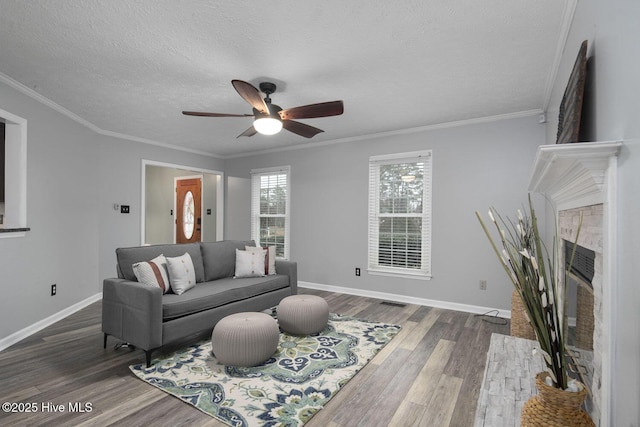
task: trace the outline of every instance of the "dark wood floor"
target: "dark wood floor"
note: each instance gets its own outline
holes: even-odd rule
[[[509,334],[509,326],[495,323],[502,320],[453,311],[415,305],[397,306],[381,304],[382,300],[341,294],[302,289],[300,293],[313,293],[326,298],[332,312],[402,325],[402,331],[331,400],[306,426],[312,427],[337,426],[472,426],[491,333]],[[0,426],[48,425],[84,425],[225,426],[221,422],[136,378],[129,370],[128,365],[144,362],[144,354],[141,350],[114,349],[116,341],[110,337],[106,350],[102,344],[100,301],[0,352],[0,402],[16,402],[14,409],[21,409],[22,413],[0,412]],[[183,342],[154,353],[154,357],[180,346]],[[207,335],[187,339],[192,342]]]

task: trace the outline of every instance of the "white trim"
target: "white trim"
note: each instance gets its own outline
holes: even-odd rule
[[[230,159],[288,151],[290,150],[316,148],[320,146],[324,146],[342,143],[346,143],[381,138],[387,138],[391,136],[413,134],[428,131],[480,124],[534,116],[538,116],[545,112],[541,109],[535,109],[518,112],[454,121],[416,127],[356,136],[330,140],[326,141],[319,141],[312,144],[297,144],[292,146],[253,151],[251,152],[225,156],[220,157],[224,159]]]
[[[538,149],[529,182],[529,190],[547,195],[553,203],[557,211],[603,203],[608,192],[606,186],[607,171],[610,165],[610,156],[616,156],[622,144],[622,141],[541,145]]]
[[[547,111],[550,103],[554,85],[556,83],[556,79],[568,38],[572,23],[574,18],[578,0],[568,0],[563,11],[561,27],[553,63],[546,81],[543,99],[543,111]]]
[[[617,209],[618,203],[617,199],[618,185],[617,156],[610,156],[606,179],[607,189],[604,205],[603,231],[606,237],[603,242],[603,281],[612,285],[603,287],[602,294],[603,299],[602,304],[603,329],[605,338],[603,339],[604,353],[602,357],[600,427],[606,427],[615,425],[614,413],[612,412],[613,404],[616,400],[617,396],[614,378],[614,364],[618,358],[616,350],[616,333],[608,333],[612,331],[617,331],[618,326],[615,314],[618,310],[616,295],[618,294],[617,255],[618,242],[617,235],[617,228],[618,220]]]
[[[140,220],[141,222],[140,239],[141,245],[145,245],[146,223],[146,166],[157,166],[183,170],[192,172],[215,175],[219,177],[217,181],[217,195],[216,218],[216,236],[217,240],[224,240],[224,172],[183,165],[145,159],[141,159],[141,206],[140,210],[141,214]]]
[[[90,122],[58,104],[19,82],[0,72],[0,82],[4,83],[25,95],[41,103],[55,111],[84,126],[101,135],[152,145],[175,150],[217,158],[222,158],[221,156],[208,152],[179,146],[124,134],[102,129]]]
[[[260,190],[261,182],[257,179],[262,176],[281,175],[286,175],[286,188],[285,215],[280,214],[285,220],[285,228],[284,255],[282,259],[290,259],[290,245],[291,235],[290,231],[291,215],[291,165],[256,169],[250,170],[251,180],[251,188],[250,231],[251,239],[255,241],[257,245],[260,245]]]
[[[370,275],[375,275],[391,277],[398,277],[417,280],[431,280],[432,278],[431,274],[426,274],[417,272],[414,274],[407,269],[403,269],[400,271],[394,271],[396,270],[391,268],[387,269],[378,269],[368,268],[367,271]]]
[[[307,288],[351,295],[366,297],[405,303],[465,312],[476,314],[483,314],[496,311],[499,317],[510,319],[511,315],[511,311],[488,307],[464,304],[452,302],[428,299],[390,293],[335,286],[302,281],[298,281],[298,287]]]
[[[57,322],[82,309],[102,299],[102,293],[98,293],[79,302],[35,323],[12,334],[0,340],[0,351],[1,351],[20,341]]]
[[[431,278],[432,210],[432,150],[420,150],[422,151],[407,152],[370,156],[369,161],[368,196],[368,214],[367,218],[368,230],[368,253],[367,269],[370,273],[383,275],[425,280]],[[386,165],[396,165],[404,163],[423,163],[422,213],[381,213],[380,208],[381,168]],[[419,218],[422,224],[421,237],[421,257],[419,270],[408,267],[380,265],[380,217]]]
[[[25,237],[26,235],[26,231],[17,231],[15,232],[4,232],[0,233],[0,239],[13,238],[18,238]]]
[[[299,149],[315,148],[320,146],[381,138],[392,136],[417,133],[425,131],[464,126],[539,115],[545,112],[541,109],[527,110],[518,112],[453,121],[436,124],[356,136],[318,142],[311,144],[297,144],[293,146],[253,151],[231,155],[222,155],[160,142],[105,130],[86,120],[8,76],[0,72],[0,81],[10,86],[33,99],[66,116],[72,120],[90,129],[99,134],[125,140],[158,146],[175,150],[197,154],[220,159],[231,159]],[[574,2],[577,0],[569,0]]]
[[[395,153],[369,156],[369,162],[383,164],[394,164],[400,161],[406,160],[409,161],[414,161],[418,158],[423,158],[421,157],[430,158],[432,155],[432,150],[422,150],[418,151],[399,153]]]
[[[5,124],[5,202],[4,223],[0,227],[7,229],[18,228],[27,228],[27,120],[4,110],[0,110],[0,118]],[[2,233],[7,238],[23,237],[27,234],[22,231]]]

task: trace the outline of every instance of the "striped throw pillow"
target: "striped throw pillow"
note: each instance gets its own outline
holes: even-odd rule
[[[153,286],[157,286],[161,288],[164,295],[171,290],[170,283],[167,272],[167,264],[165,256],[161,254],[150,261],[146,262],[139,262],[132,265],[133,271],[138,281],[138,282]]]

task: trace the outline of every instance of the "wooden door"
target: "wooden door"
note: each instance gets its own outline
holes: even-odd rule
[[[201,194],[202,180],[198,178],[180,179],[176,180],[176,243],[189,243],[201,241]]]

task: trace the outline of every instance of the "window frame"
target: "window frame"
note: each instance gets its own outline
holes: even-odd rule
[[[4,222],[0,227],[0,239],[5,238],[25,237],[30,229],[27,225],[27,120],[4,110],[0,109],[0,119],[5,125],[5,181]]]
[[[432,188],[432,149],[419,151],[372,156],[369,159],[369,195],[368,218],[368,273],[374,275],[382,275],[415,279],[428,280],[432,279],[431,258]],[[421,263],[419,269],[403,267],[388,266],[379,264],[379,228],[381,216],[416,217],[416,213],[394,214],[380,214],[380,167],[384,165],[390,165],[415,162],[423,162],[423,179],[422,212],[418,217],[422,219],[421,228]]]
[[[257,245],[261,246],[260,237],[260,219],[264,217],[277,218],[284,218],[284,256],[276,258],[281,259],[288,260],[290,256],[290,225],[291,193],[291,167],[287,165],[278,167],[255,169],[251,170],[251,239],[255,241]],[[286,188],[285,209],[285,214],[260,214],[260,190],[261,178],[265,176],[274,176],[277,175],[285,175]]]

